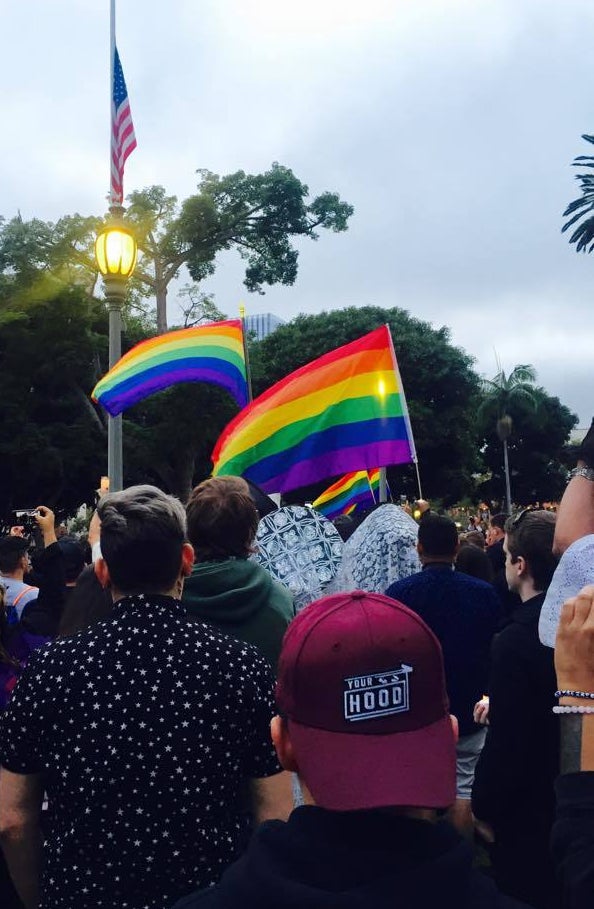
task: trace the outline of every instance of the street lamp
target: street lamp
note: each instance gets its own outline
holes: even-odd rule
[[[105,228],[97,236],[95,244],[95,254],[98,267],[103,277],[105,292],[109,314],[109,367],[110,369],[121,359],[121,314],[126,295],[127,283],[134,270],[137,256],[137,245],[134,235],[125,223],[123,206],[111,205]],[[122,414],[115,417],[108,416],[108,474],[110,482],[110,491],[120,491],[123,485],[122,444]]]

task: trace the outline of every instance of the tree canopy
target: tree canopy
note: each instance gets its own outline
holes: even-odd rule
[[[246,262],[245,285],[249,292],[264,293],[264,285],[294,284],[298,271],[298,252],[293,241],[301,236],[316,240],[321,229],[339,232],[346,231],[354,208],[333,192],[324,192],[309,201],[309,189],[290,169],[275,162],[266,173],[253,175],[240,171],[224,176],[200,169],[197,192],[180,203],[161,186],[155,185],[128,195],[127,219],[135,230],[139,252],[137,269],[130,283],[131,300],[142,308],[148,298],[155,300],[157,333],[167,331],[167,294],[169,286],[185,265],[196,289],[215,270],[215,259],[219,252],[235,249]],[[101,218],[76,215],[63,217],[55,223],[34,219],[25,222],[19,215],[8,221],[0,218],[0,290],[32,285],[39,276],[48,271],[70,284],[74,283],[93,293],[98,277],[93,250],[94,239],[103,222]]]
[[[535,387],[532,392],[534,400],[533,404],[520,397],[513,399],[508,403],[507,412],[511,416],[513,429],[507,441],[508,445],[513,499],[516,504],[526,504],[559,499],[565,487],[567,475],[565,451],[571,430],[577,425],[578,419],[558,398],[550,395],[542,387]],[[484,464],[492,477],[481,486],[482,495],[487,499],[503,502],[505,486],[501,441],[497,433],[495,420],[482,423],[482,443]]]
[[[136,284],[155,297],[157,310],[157,329],[160,334],[167,329],[166,303],[168,286],[185,264],[193,281],[199,284],[215,271],[215,257],[220,251],[235,249],[246,262],[245,283],[248,290],[263,293],[263,285],[283,284],[292,285],[297,277],[298,253],[292,242],[293,238],[304,236],[316,240],[320,228],[338,232],[346,230],[354,209],[335,193],[325,192],[307,203],[309,189],[287,168],[275,162],[265,174],[251,175],[241,171],[223,177],[206,170],[199,170],[198,192],[179,205],[175,196],[167,196],[163,187],[154,186],[129,195],[128,219],[134,224],[139,246],[139,262],[135,277]]]

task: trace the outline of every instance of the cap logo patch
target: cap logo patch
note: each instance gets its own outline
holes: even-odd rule
[[[344,679],[344,719],[350,722],[382,717],[409,711],[409,684],[408,677],[414,668],[402,663],[401,668],[382,673],[376,673]]]

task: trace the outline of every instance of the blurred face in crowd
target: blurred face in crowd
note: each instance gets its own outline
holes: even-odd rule
[[[508,548],[508,539],[506,534],[505,536],[503,550],[505,554],[505,572],[508,589],[512,592],[518,592],[519,588],[519,581],[520,575],[525,563],[523,557],[519,556],[514,559]]]
[[[496,526],[490,525],[486,533],[486,541],[487,545],[491,545],[504,537],[504,533],[502,529]]]

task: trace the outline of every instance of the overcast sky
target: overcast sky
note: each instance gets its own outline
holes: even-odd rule
[[[291,167],[313,193],[333,189],[356,208],[349,231],[302,245],[299,277],[293,288],[272,288],[261,298],[243,289],[241,263],[233,253],[222,256],[216,276],[204,285],[224,312],[234,315],[242,298],[250,313],[270,311],[282,318],[350,305],[399,306],[436,326],[449,325],[453,340],[475,358],[479,372],[490,377],[496,372],[495,350],[506,369],[523,362],[535,365],[540,383],[580,415],[580,425],[588,425],[594,410],[590,362],[594,348],[594,256],[577,255],[560,231],[562,210],[577,194],[571,160],[592,150],[579,136],[594,131],[593,0],[236,0],[118,0],[117,36],[139,144],[126,166],[125,192],[159,182],[182,200],[196,189],[195,169],[263,171],[275,160]],[[102,213],[108,186],[109,84],[109,0],[1,0],[3,72],[0,215],[56,219],[65,213]]]

